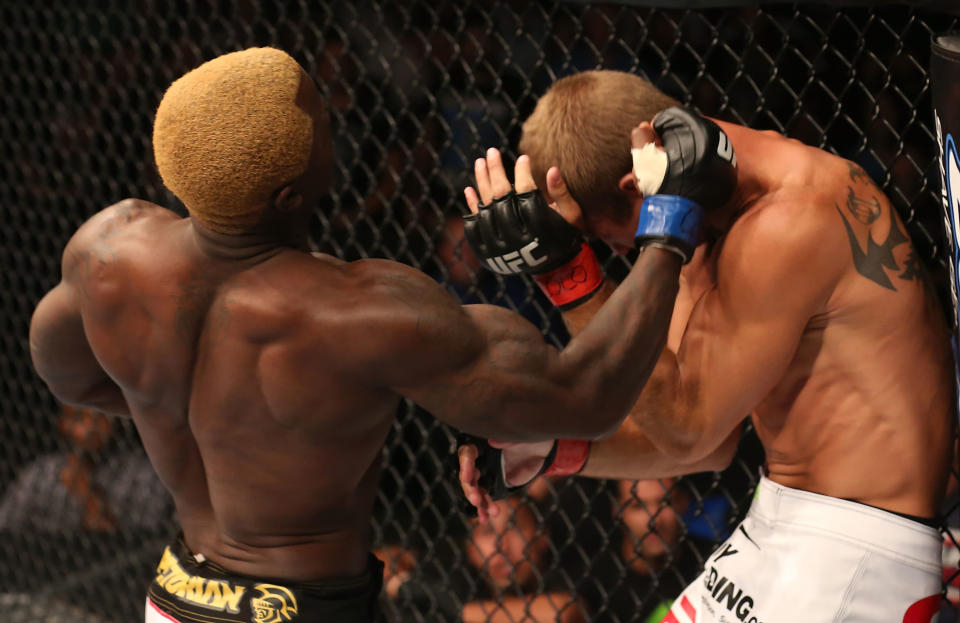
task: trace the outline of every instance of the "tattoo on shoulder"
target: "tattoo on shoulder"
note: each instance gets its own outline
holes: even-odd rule
[[[886,239],[881,242],[875,241],[872,231],[867,231],[866,247],[861,246],[852,224],[839,204],[835,204],[838,212],[842,218],[851,247],[854,265],[860,274],[883,287],[895,291],[897,289],[885,270],[896,271],[899,279],[906,281],[916,281],[922,278],[922,267],[908,235],[902,230],[891,207],[886,207],[890,223],[889,229]],[[847,212],[859,223],[870,226],[882,216],[884,207],[875,195],[868,200],[858,195],[850,185],[845,207]],[[898,263],[893,253],[894,248],[904,244],[910,245],[902,265]],[[851,163],[851,179],[855,168],[865,176],[861,169]]]
[[[847,161],[850,180],[855,183],[865,183],[870,185],[874,185],[873,181],[863,168],[853,162]]]
[[[880,216],[882,211],[881,205],[876,195],[870,200],[857,196],[852,186],[848,186],[849,190],[846,203],[847,210],[860,222],[866,225],[870,225],[876,221]]]

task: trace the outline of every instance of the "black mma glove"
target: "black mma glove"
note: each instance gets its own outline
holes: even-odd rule
[[[546,457],[542,457],[539,448],[542,442],[534,442],[510,448],[506,451],[490,446],[485,439],[462,433],[457,436],[458,446],[469,444],[476,446],[478,454],[475,464],[480,473],[478,485],[487,491],[493,500],[499,500],[524,487],[541,475],[548,476],[564,476],[577,474],[583,469],[589,456],[590,442],[581,440],[554,440]],[[461,509],[470,516],[476,516],[476,508],[461,497]],[[512,474],[521,463],[525,464],[519,474]],[[532,451],[528,456],[524,452],[524,445],[529,445]],[[528,465],[532,458],[540,464]],[[521,478],[518,480],[511,480],[511,476]]]
[[[728,137],[716,124],[684,108],[672,107],[659,113],[652,124],[663,145],[662,152],[653,144],[631,150],[634,161],[634,173],[640,192],[646,196],[642,205],[636,235],[638,244],[658,246],[679,254],[685,263],[691,258],[698,242],[702,208],[709,210],[719,209],[732,197],[737,181],[736,157]]]
[[[553,303],[562,309],[572,308],[590,298],[603,282],[602,269],[589,245],[583,241],[580,231],[565,221],[561,215],[547,205],[538,190],[519,193],[512,191],[479,207],[478,212],[464,217],[464,230],[465,238],[478,259],[499,274],[530,274]]]
[[[685,108],[671,107],[659,113],[653,121],[653,128],[660,137],[667,159],[667,167],[657,193],[681,196],[695,202],[707,211],[717,209],[730,200],[736,187],[737,177],[737,161],[731,142],[717,124]]]

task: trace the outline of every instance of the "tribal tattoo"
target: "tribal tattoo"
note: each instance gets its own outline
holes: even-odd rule
[[[855,183],[863,183],[872,185],[874,184],[873,180],[869,176],[863,168],[856,164],[848,161],[847,163],[849,171],[850,180]]]
[[[835,205],[843,220],[850,243],[855,267],[860,274],[883,287],[896,292],[896,288],[885,270],[898,271],[897,278],[907,281],[919,280],[921,276],[921,266],[915,251],[911,245],[906,258],[900,266],[893,254],[893,249],[903,244],[911,244],[907,235],[900,227],[892,209],[888,207],[890,226],[886,239],[881,243],[874,240],[872,231],[868,231],[867,244],[865,249],[860,245],[852,225],[839,204]],[[867,200],[857,194],[850,185],[845,207],[855,220],[865,225],[871,225],[879,219],[884,209],[876,195]],[[850,168],[851,179],[861,176],[867,176],[865,172],[851,163]]]
[[[870,225],[876,221],[881,215],[881,204],[877,198],[873,197],[872,201],[866,200],[856,195],[852,187],[848,187],[849,189],[846,206],[847,210],[860,222],[866,225]]]

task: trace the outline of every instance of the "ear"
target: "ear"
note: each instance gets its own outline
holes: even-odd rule
[[[280,212],[289,212],[294,211],[300,208],[303,202],[303,195],[294,190],[292,185],[286,185],[276,195],[273,200],[274,207]]]
[[[618,180],[618,187],[621,192],[627,196],[628,200],[633,200],[639,198],[643,198],[637,187],[635,178],[632,171],[625,174]]]

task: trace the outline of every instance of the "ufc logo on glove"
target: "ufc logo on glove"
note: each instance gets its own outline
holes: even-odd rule
[[[545,255],[540,257],[534,257],[533,251],[539,247],[539,238],[535,238],[534,240],[527,244],[517,251],[514,251],[498,256],[491,257],[486,259],[486,263],[491,270],[499,274],[515,274],[529,272],[529,269],[538,266],[548,259]]]

